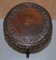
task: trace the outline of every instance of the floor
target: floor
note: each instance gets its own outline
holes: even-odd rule
[[[4,38],[3,27],[3,23],[4,19],[0,19],[0,60],[27,60],[26,55],[24,54],[22,54],[14,50],[10,47],[9,47]],[[53,27],[52,39],[49,45],[47,45],[49,46],[45,48],[45,49],[38,53],[33,54],[32,53],[28,59],[29,60],[56,60],[56,21],[54,20],[52,21]]]

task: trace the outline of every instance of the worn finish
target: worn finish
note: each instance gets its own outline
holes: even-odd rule
[[[37,52],[41,47],[42,49],[42,45],[43,46],[48,42],[52,32],[52,27],[51,18],[48,12],[42,7],[41,6],[34,3],[26,2],[27,3],[22,3],[18,5],[17,5],[11,9],[7,15],[4,20],[4,26],[3,24],[4,28],[4,32],[6,40],[10,46],[11,46],[18,51],[23,53],[27,53],[27,55],[29,51],[29,55],[31,53]]]

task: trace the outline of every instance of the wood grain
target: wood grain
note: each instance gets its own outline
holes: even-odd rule
[[[48,10],[52,18],[52,19],[56,19],[56,0],[0,0],[0,18],[4,18],[10,9],[16,5],[23,2],[33,2],[38,4],[41,5]]]

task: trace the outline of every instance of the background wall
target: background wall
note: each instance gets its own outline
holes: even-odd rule
[[[41,5],[46,8],[49,12],[52,18],[52,19],[56,19],[56,0],[0,0],[0,18],[4,18],[9,10],[14,6],[20,3],[25,2],[34,2],[40,5]]]

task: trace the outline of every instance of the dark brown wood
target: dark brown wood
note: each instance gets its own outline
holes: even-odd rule
[[[52,32],[52,25],[51,18],[47,10],[41,6],[37,4],[29,2],[24,2],[26,3],[22,3],[18,5],[17,5],[10,10],[4,20],[4,26],[3,24],[4,28],[4,32],[5,38],[9,45],[15,49],[16,50],[22,53],[27,53],[27,56],[28,58],[30,53],[34,53],[38,51],[42,50],[42,49],[50,40],[50,39]]]

